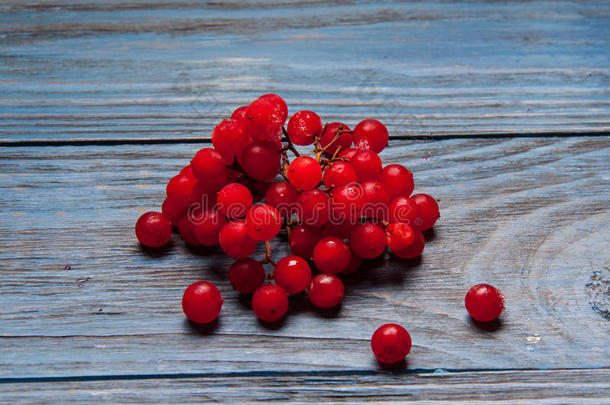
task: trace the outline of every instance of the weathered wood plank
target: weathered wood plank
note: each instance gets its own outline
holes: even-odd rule
[[[380,403],[414,401],[429,403],[474,404],[479,403],[560,403],[565,404],[606,403],[610,400],[609,369],[591,370],[512,370],[500,372],[447,372],[399,374],[360,372],[348,373],[275,373],[264,375],[215,375],[195,377],[156,378],[152,376],[136,380],[59,381],[49,382],[2,384],[1,398],[10,403],[30,402],[43,403],[167,403],[216,402],[231,403],[258,402],[325,403]]]
[[[606,286],[609,279],[610,199],[609,141],[608,137],[556,139],[497,139],[396,142],[382,154],[385,161],[404,163],[416,173],[416,189],[439,197],[442,217],[421,261],[407,263],[389,258],[370,262],[358,276],[348,282],[348,292],[342,309],[331,313],[314,310],[303,297],[295,297],[285,323],[271,329],[257,322],[245,300],[230,290],[226,275],[230,261],[215,249],[189,251],[178,241],[157,258],[141,251],[133,235],[133,225],[140,212],[158,207],[163,197],[163,185],[193,154],[197,145],[164,145],[105,147],[2,148],[0,160],[0,377],[30,377],[197,372],[339,370],[376,369],[367,341],[376,326],[388,321],[399,321],[409,329],[415,342],[408,366],[413,369],[608,367],[608,300]],[[226,299],[220,321],[203,337],[184,320],[179,303],[183,288],[199,278],[216,282]],[[507,296],[507,309],[497,330],[489,331],[472,324],[463,308],[463,296],[470,285],[485,281],[499,286]],[[286,243],[274,242],[276,255],[286,254]]]
[[[384,120],[393,135],[424,135],[553,132],[609,132],[610,128],[610,76],[608,51],[610,38],[610,3],[602,1],[510,2],[456,2],[434,1],[394,2],[228,2],[78,2],[59,0],[50,3],[6,1],[0,6],[0,141],[43,139],[192,138],[209,136],[214,125],[236,107],[269,90],[284,95],[293,112],[305,108],[316,110],[326,121],[341,120],[353,125],[365,116]]]

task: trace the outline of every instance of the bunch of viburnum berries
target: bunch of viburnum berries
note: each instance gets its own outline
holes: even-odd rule
[[[362,120],[352,131],[345,123],[335,122],[325,124],[313,111],[300,111],[293,114],[284,128],[288,115],[287,105],[279,95],[266,94],[233,112],[230,118],[217,125],[212,134],[213,148],[207,147],[197,152],[188,166],[169,181],[161,212],[147,212],[136,223],[136,235],[143,246],[158,247],[168,243],[174,225],[186,243],[193,245],[220,246],[227,255],[236,259],[229,269],[229,281],[241,293],[252,294],[252,309],[261,320],[272,322],[281,319],[288,311],[288,295],[306,292],[311,302],[319,308],[330,308],[342,303],[344,286],[340,276],[356,272],[362,260],[380,257],[388,248],[393,255],[410,260],[422,254],[425,242],[422,232],[432,227],[439,216],[438,203],[427,194],[412,194],[414,189],[413,174],[401,164],[391,164],[384,167],[378,154],[388,145],[388,131],[382,123],[373,119]],[[218,316],[222,303],[219,291],[213,284],[203,281],[191,285],[185,292],[182,303],[186,316],[194,322],[210,322]],[[287,231],[291,255],[276,260],[272,257],[270,242],[283,228]],[[250,258],[260,241],[266,244],[266,256],[261,260]],[[311,156],[301,155],[294,146],[314,145]],[[267,276],[263,264],[273,264],[274,270]]]

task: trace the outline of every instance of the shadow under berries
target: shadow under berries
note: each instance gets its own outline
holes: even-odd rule
[[[221,322],[219,318],[215,318],[212,322],[202,324],[193,322],[187,319],[184,320],[185,328],[191,332],[201,335],[209,335],[219,328]]]

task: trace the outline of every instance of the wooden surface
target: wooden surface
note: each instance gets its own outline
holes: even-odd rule
[[[610,34],[610,7],[607,2],[289,2],[82,2],[58,0],[38,3],[2,1],[0,11],[0,403],[170,402],[217,401],[379,402],[383,401],[604,403],[610,401],[610,249]],[[382,155],[384,162],[400,162],[415,172],[416,190],[439,197],[442,218],[431,235],[421,261],[403,261],[389,257],[367,263],[359,274],[347,280],[347,296],[340,310],[318,311],[303,297],[293,297],[286,321],[270,326],[257,322],[246,300],[231,290],[226,275],[230,261],[216,249],[186,249],[177,236],[160,255],[142,251],[133,234],[133,224],[141,212],[159,208],[167,181],[203,145],[191,143],[209,136],[212,126],[233,108],[268,90],[285,95],[291,112],[312,107],[327,121],[341,119],[352,125],[365,115],[386,121],[393,139]],[[199,328],[185,321],[179,303],[184,287],[199,278],[216,282],[226,300],[218,323]],[[375,328],[385,322],[400,322],[412,333],[414,346],[403,369],[387,370],[374,361],[368,342]],[[499,323],[484,325],[472,323],[462,306],[466,289],[481,281],[501,287],[508,305]],[[273,243],[277,257],[288,251],[281,237]]]

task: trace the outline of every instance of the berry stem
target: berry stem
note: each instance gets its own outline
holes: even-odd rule
[[[294,145],[290,139],[287,132],[285,128],[282,128],[283,133],[286,138],[287,145],[282,148],[282,151],[290,150],[296,157],[300,157],[300,154],[296,149]]]
[[[261,259],[261,264],[265,264],[270,263],[274,265],[275,266],[276,264],[274,260],[272,259],[271,254],[271,246],[269,240],[265,241],[265,245],[266,251],[265,256],[262,261]]]

